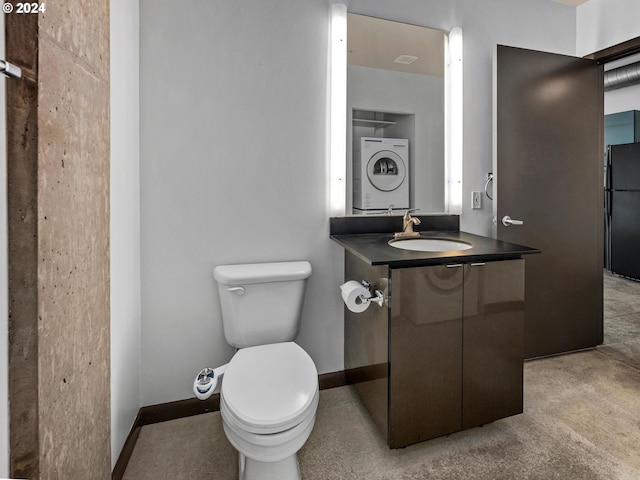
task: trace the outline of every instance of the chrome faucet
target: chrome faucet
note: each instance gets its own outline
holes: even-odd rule
[[[408,209],[403,217],[403,231],[401,232],[394,233],[394,238],[411,237],[418,237],[420,236],[419,232],[415,232],[413,229],[413,225],[419,225],[421,222],[419,218],[410,216],[412,215],[409,214],[417,209]]]

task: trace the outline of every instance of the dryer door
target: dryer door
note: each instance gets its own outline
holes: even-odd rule
[[[406,168],[404,163],[400,156],[391,151],[384,150],[376,153],[370,158],[367,167],[367,176],[371,184],[377,189],[381,191],[387,192],[395,190],[402,185],[406,176]]]

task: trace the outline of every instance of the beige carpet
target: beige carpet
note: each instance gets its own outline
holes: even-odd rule
[[[605,276],[605,345],[594,350],[527,362],[525,366],[525,413],[484,426],[397,450],[388,449],[350,386],[322,391],[316,424],[310,438],[298,455],[304,480],[355,479],[448,479],[509,479],[640,480],[640,284],[610,276]],[[238,478],[237,455],[223,433],[218,412],[143,427],[125,475],[124,480],[193,480],[204,479],[234,480]]]

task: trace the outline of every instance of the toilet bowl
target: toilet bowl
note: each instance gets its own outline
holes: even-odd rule
[[[317,370],[312,360],[304,350],[293,342],[283,342],[239,349],[227,366],[221,387],[220,408],[225,434],[230,442],[240,453],[240,480],[299,480],[300,474],[297,459],[297,452],[307,440],[314,425],[319,396]]]

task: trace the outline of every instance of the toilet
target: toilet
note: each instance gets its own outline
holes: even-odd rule
[[[306,279],[311,275],[311,265],[305,261],[217,266],[214,271],[220,297],[224,333],[227,343],[238,349],[224,371],[220,396],[220,409],[224,431],[229,441],[239,452],[240,480],[296,480],[301,478],[296,454],[307,440],[313,428],[319,397],[317,369],[309,355],[293,341],[298,334]]]

